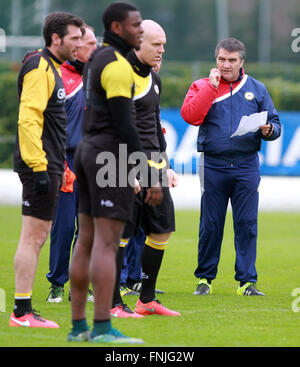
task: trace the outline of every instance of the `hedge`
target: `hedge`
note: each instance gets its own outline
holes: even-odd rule
[[[295,83],[278,78],[271,80],[260,79],[266,86],[272,98],[277,110],[294,111],[300,110],[300,83]],[[177,77],[164,77],[162,80],[162,86],[161,107],[166,108],[172,107],[173,108],[180,108],[187,92],[191,84],[191,81]]]
[[[0,168],[12,168],[12,155],[14,144],[14,135],[16,134],[17,126],[18,105],[17,90],[16,83],[17,85],[17,73],[13,72],[0,73]]]
[[[16,127],[18,104],[16,82],[17,78],[17,74],[12,72],[0,74],[0,135],[10,135],[16,133]],[[263,79],[261,81],[267,86],[275,105],[278,110],[300,110],[300,82],[296,83],[278,78],[272,79]],[[161,106],[164,108],[178,108],[180,107],[192,81],[190,78],[183,78],[176,76],[162,76],[162,87]]]
[[[300,110],[300,67],[296,65],[278,64],[266,66],[267,65],[249,64],[246,69],[247,73],[255,77],[264,83],[267,87],[277,109],[280,110],[291,111]],[[0,63],[0,167],[10,167],[12,160],[13,141],[12,136],[16,135],[17,125],[18,106],[17,89],[17,68],[16,64],[10,65],[4,65]],[[162,87],[161,108],[180,108],[184,99],[185,95],[193,80],[206,76],[213,65],[206,63],[179,63],[165,62],[161,71]]]
[[[13,72],[9,72],[0,74],[0,135],[8,135],[15,134],[16,130],[17,114],[18,109],[17,86],[17,74]]]
[[[300,65],[291,63],[274,63],[270,64],[260,63],[251,63],[245,62],[244,66],[246,73],[259,80],[264,79],[274,79],[279,78],[288,81],[300,83]],[[210,68],[215,67],[215,63],[199,62],[183,62],[165,61],[162,65],[161,72],[162,76],[176,76],[182,78],[186,78],[191,80],[208,76]]]
[[[283,64],[279,63],[271,64],[245,63],[245,69],[246,73],[263,82],[267,87],[277,109],[280,110],[300,110],[300,66],[297,64]],[[214,64],[201,62],[190,63],[166,62],[163,66],[161,72],[163,91],[161,98],[161,106],[165,108],[171,107],[176,108],[180,107],[188,89],[193,80],[207,77],[211,68],[215,66]]]

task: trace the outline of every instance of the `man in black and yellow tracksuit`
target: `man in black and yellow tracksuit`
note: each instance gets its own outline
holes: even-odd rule
[[[134,97],[135,115],[135,123],[141,142],[143,151],[147,156],[149,165],[160,171],[161,183],[163,187],[163,201],[158,205],[154,207],[144,202],[145,193],[143,188],[136,198],[133,224],[128,224],[125,228],[118,252],[118,276],[120,276],[124,248],[128,242],[128,238],[135,235],[140,224],[146,236],[145,245],[142,252],[142,284],[140,297],[136,305],[135,312],[131,311],[122,301],[118,284],[116,283],[112,313],[116,317],[139,317],[154,314],[169,316],[179,316],[180,313],[169,309],[162,305],[155,297],[155,285],[166,247],[171,233],[175,231],[175,221],[173,201],[170,194],[168,185],[166,174],[170,171],[166,150],[166,144],[160,121],[160,104],[161,82],[157,73],[152,69],[161,59],[166,41],[165,31],[156,23],[147,19],[142,23],[144,31],[143,43],[138,51],[132,50],[127,57],[134,71],[135,92]]]
[[[66,134],[66,115],[64,107],[65,97],[65,91],[61,77],[61,72],[59,68],[62,63],[46,48],[38,52],[28,56],[21,69],[18,80],[18,93],[20,100],[17,141],[14,156],[14,169],[19,175],[22,180],[33,176],[36,192],[32,190],[31,195],[34,197],[36,193],[43,193],[43,187],[38,181],[39,175],[44,175],[46,180],[45,171],[50,175],[56,175],[59,177],[53,181],[59,184],[59,180],[64,169]],[[45,220],[51,220],[53,215],[54,207],[50,213],[44,199],[42,200],[47,207],[33,206],[32,198],[23,197],[23,215],[33,215],[38,218]],[[47,189],[44,193],[47,194]]]
[[[54,328],[59,327],[56,323],[44,319],[32,311],[31,297],[35,274],[41,249],[48,237],[55,212],[56,203],[61,183],[61,179],[64,168],[66,132],[66,115],[64,109],[65,92],[59,68],[64,61],[71,60],[76,56],[81,40],[83,20],[71,14],[59,12],[50,14],[46,17],[43,31],[46,47],[42,50],[30,53],[25,59],[19,74],[18,89],[20,104],[19,108],[18,129],[14,158],[14,169],[18,174],[23,187],[22,196],[22,228],[19,242],[15,257],[15,299],[14,310],[10,319],[10,326]]]
[[[69,340],[83,340],[88,331],[85,311],[87,295],[90,280],[92,281],[94,293],[94,322],[90,338],[92,342],[103,343],[107,342],[120,343],[141,343],[140,339],[130,338],[111,327],[110,313],[115,277],[115,255],[126,222],[130,220],[134,201],[134,187],[129,183],[127,175],[121,175],[129,168],[127,154],[120,154],[121,145],[127,145],[127,153],[142,151],[140,141],[132,121],[133,71],[125,56],[132,48],[140,45],[143,32],[140,13],[133,5],[121,2],[114,2],[107,8],[102,17],[105,28],[103,45],[94,52],[85,66],[83,75],[86,101],[86,109],[83,122],[83,137],[77,148],[75,156],[75,171],[77,178],[79,202],[79,235],[71,261],[70,274],[73,329],[69,335]],[[161,186],[147,188],[149,203],[160,203],[162,194]],[[108,165],[111,169],[106,171]]]

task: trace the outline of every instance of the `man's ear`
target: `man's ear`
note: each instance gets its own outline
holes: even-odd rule
[[[122,27],[120,22],[116,21],[113,21],[111,24],[111,32],[116,33],[118,35],[120,35],[122,31]]]
[[[59,46],[61,42],[61,40],[58,34],[57,33],[53,33],[52,36],[52,45],[57,46]]]

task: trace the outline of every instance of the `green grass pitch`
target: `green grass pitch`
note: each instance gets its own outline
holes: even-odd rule
[[[199,213],[194,211],[176,211],[177,230],[170,239],[158,280],[157,287],[164,290],[165,294],[159,297],[160,301],[167,306],[181,312],[182,317],[169,317],[151,316],[136,320],[112,319],[113,325],[126,334],[144,339],[146,347],[257,347],[300,347],[300,312],[294,312],[300,309],[300,299],[292,295],[293,290],[300,288],[299,270],[300,266],[300,213],[260,213],[257,267],[259,276],[258,288],[266,293],[266,297],[242,297],[236,295],[237,284],[234,279],[234,252],[232,222],[230,211],[227,217],[219,269],[217,278],[213,283],[213,295],[200,297],[193,295],[197,282],[193,274],[196,265]],[[13,307],[14,285],[13,259],[19,236],[21,221],[20,208],[12,207],[0,207],[0,294],[3,298],[0,302],[0,347],[45,347],[90,346],[89,343],[72,344],[65,341],[71,325],[70,303],[67,299],[69,284],[65,286],[65,297],[62,304],[49,304],[45,302],[50,288],[45,276],[48,270],[49,240],[43,248],[33,291],[33,307],[41,312],[42,316],[53,320],[60,324],[60,329],[50,330],[15,328],[8,327],[9,317]],[[91,326],[93,316],[93,305],[88,303],[87,310],[88,321]],[[134,308],[136,297],[128,296],[123,298],[129,306]],[[4,303],[3,294],[7,297]]]

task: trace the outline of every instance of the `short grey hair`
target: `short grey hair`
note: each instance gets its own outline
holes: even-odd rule
[[[219,50],[222,48],[229,52],[233,52],[238,51],[240,55],[240,59],[243,60],[245,60],[246,56],[246,48],[244,44],[240,41],[234,38],[227,38],[225,39],[220,41],[217,45],[215,51],[215,57],[217,57],[219,53]]]

